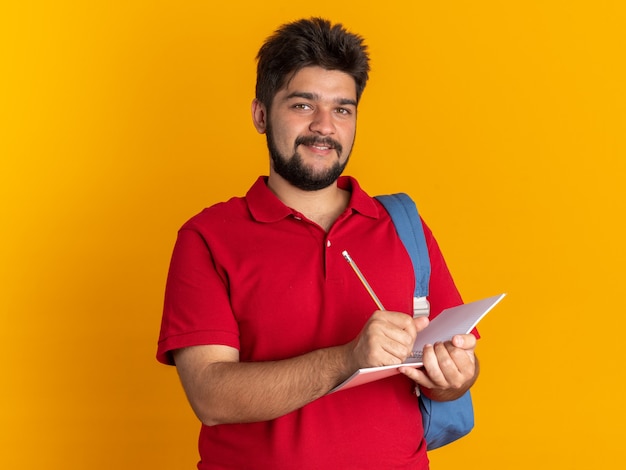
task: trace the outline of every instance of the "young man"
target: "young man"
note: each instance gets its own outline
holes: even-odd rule
[[[340,177],[348,161],[355,139],[357,107],[368,77],[368,54],[361,38],[320,18],[286,24],[265,42],[258,54],[256,99],[252,103],[252,118],[257,131],[266,134],[270,158],[269,177],[260,177],[245,196],[214,205],[188,221],[179,232],[170,267],[157,357],[162,363],[175,364],[191,405],[201,421],[199,468],[319,469],[342,468],[429,468],[415,386],[434,400],[448,400],[460,397],[474,382],[479,372],[473,351],[477,340],[471,335],[459,335],[450,342],[425,348],[423,369],[404,369],[402,374],[328,395],[329,391],[360,368],[401,363],[406,359],[418,332],[427,326],[427,318],[412,319],[414,275],[411,262],[386,211],[350,177]],[[430,287],[431,318],[444,309],[462,303],[431,231],[425,228],[432,268]],[[388,310],[379,312],[344,258],[344,249],[351,254]]]

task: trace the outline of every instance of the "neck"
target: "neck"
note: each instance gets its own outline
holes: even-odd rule
[[[350,193],[338,187],[336,182],[333,184],[323,189],[315,191],[305,191],[295,187],[279,176],[271,173],[268,179],[268,188],[287,206],[299,212],[312,221],[316,223],[325,230],[328,231],[335,221],[348,205],[350,197]]]

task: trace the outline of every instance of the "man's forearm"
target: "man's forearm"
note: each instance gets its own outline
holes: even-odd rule
[[[216,362],[208,364],[195,376],[192,383],[183,383],[189,399],[195,412],[204,424],[209,425],[263,421],[274,419],[297,409],[321,397],[353,372],[354,366],[349,363],[347,349],[349,345],[317,350],[295,358],[270,362]]]

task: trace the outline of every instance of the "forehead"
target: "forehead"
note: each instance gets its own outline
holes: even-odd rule
[[[356,102],[356,83],[352,76],[344,72],[337,70],[329,70],[316,66],[311,66],[303,68],[296,72],[288,79],[283,87],[277,93],[276,98],[280,98],[284,99],[295,94],[310,94],[325,99],[333,101],[352,101]]]

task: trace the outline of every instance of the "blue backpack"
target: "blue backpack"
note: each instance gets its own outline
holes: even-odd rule
[[[392,218],[397,232],[411,258],[415,272],[414,315],[428,315],[429,309],[427,298],[430,278],[430,262],[422,224],[415,204],[409,196],[403,193],[375,197],[383,205]],[[432,450],[450,443],[468,434],[474,426],[474,416],[472,402],[469,389],[464,395],[456,400],[443,402],[433,401],[421,394],[419,398],[419,405],[422,417],[425,438],[427,445],[427,450]]]

